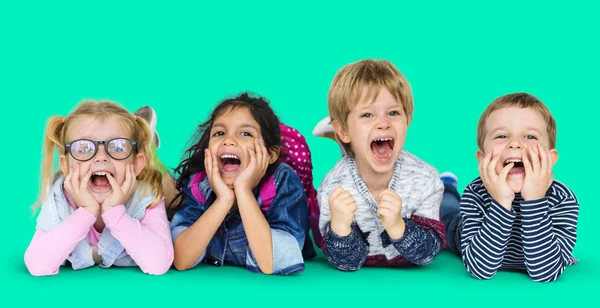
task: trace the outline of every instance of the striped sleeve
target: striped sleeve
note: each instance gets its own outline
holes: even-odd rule
[[[553,193],[542,199],[521,202],[523,237],[523,248],[525,256],[525,265],[530,276],[534,281],[549,282],[556,280],[562,273],[567,265],[573,264],[575,259],[572,254],[576,239],[576,234],[579,206],[576,198],[567,188],[555,182]]]
[[[466,188],[461,199],[461,212],[463,216],[463,220],[461,240],[461,246],[463,263],[468,272],[474,277],[480,279],[489,279],[493,277],[501,266],[511,232],[512,225],[516,216],[514,212],[508,211],[493,199],[489,199],[491,203],[487,210],[485,206],[484,199],[478,190],[476,190],[476,186],[472,184]],[[481,185],[480,190],[485,188]]]

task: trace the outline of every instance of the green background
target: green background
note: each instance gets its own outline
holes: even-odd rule
[[[593,225],[600,213],[596,199],[598,174],[595,124],[598,120],[598,29],[598,5],[569,1],[524,4],[516,1],[473,2],[395,1],[387,3],[372,1],[331,3],[324,1],[185,3],[170,1],[131,4],[124,1],[86,1],[67,3],[20,1],[0,1],[0,88],[2,145],[4,208],[0,224],[2,240],[0,256],[0,304],[78,305],[115,305],[128,304],[174,306],[187,304],[195,306],[260,303],[265,306],[366,306],[401,307],[423,305],[505,306],[582,304],[598,298],[600,272],[598,229]],[[36,223],[29,208],[38,194],[42,142],[46,120],[53,115],[67,115],[83,98],[114,100],[132,111],[147,104],[156,108],[162,145],[158,152],[168,167],[175,167],[195,128],[219,100],[247,89],[268,97],[284,122],[299,129],[306,137],[312,151],[316,186],[341,155],[335,142],[310,135],[315,124],[327,115],[327,92],[334,74],[345,64],[366,58],[389,59],[405,74],[414,89],[415,111],[405,147],[443,172],[449,170],[459,177],[459,189],[478,176],[475,156],[477,119],[487,104],[499,95],[519,91],[531,92],[547,104],[557,120],[559,161],[555,168],[555,177],[569,186],[581,201],[578,239],[574,253],[581,263],[567,269],[557,282],[549,284],[534,283],[525,274],[501,272],[488,282],[471,278],[458,259],[446,251],[424,268],[396,269],[365,269],[348,274],[331,268],[323,257],[307,262],[305,272],[292,277],[271,277],[250,273],[241,268],[204,266],[184,272],[170,271],[164,276],[148,276],[135,268],[107,269],[93,268],[75,272],[65,267],[54,277],[31,277],[22,260]]]

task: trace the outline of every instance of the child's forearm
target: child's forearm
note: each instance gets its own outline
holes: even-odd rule
[[[35,276],[52,275],[57,274],[61,265],[73,251],[79,242],[85,239],[90,229],[96,220],[94,216],[82,208],[80,208],[53,229],[48,231],[37,230],[30,244],[25,253],[25,263],[30,273]]]
[[[352,227],[349,235],[345,236],[338,236],[330,227],[325,235],[324,244],[324,252],[330,264],[336,268],[343,271],[356,271],[363,265],[368,255],[368,247],[356,230]]]
[[[180,233],[174,241],[174,265],[177,270],[185,270],[193,267],[204,254],[211,240],[224,220],[232,206],[223,200],[217,199],[191,226]]]
[[[129,255],[141,269],[145,273],[158,275],[163,274],[169,269],[173,261],[173,248],[170,234],[169,225],[166,215],[164,202],[162,199],[158,204],[147,210],[143,219],[139,221],[132,217],[127,215],[125,207],[121,205],[113,208],[102,215],[104,221],[114,237],[121,243]]]
[[[429,223],[431,224],[436,223],[432,220],[423,218],[419,219],[413,215],[414,220],[405,219],[406,226],[405,231],[402,237],[398,239],[390,239],[392,244],[404,259],[416,265],[424,265],[430,263],[441,250],[442,246],[442,241],[439,234],[431,228],[435,227],[427,225],[427,229],[418,223],[424,224]]]
[[[258,266],[263,273],[268,274],[273,273],[273,254],[271,229],[266,219],[261,211],[255,198],[251,191],[236,191],[236,197],[245,233],[248,240],[249,247],[255,258]]]
[[[571,256],[571,252],[575,243],[576,235],[576,226],[571,222],[577,220],[577,213],[569,213],[569,208],[577,210],[577,205],[573,199],[570,204],[560,204],[560,210],[556,210],[554,216],[563,216],[561,217],[555,217],[556,226],[553,225],[553,220],[550,216],[548,198],[544,198],[537,200],[525,201],[521,202],[522,223],[523,231],[523,249],[525,257],[525,265],[530,276],[534,281],[547,282],[555,281],[563,272]]]
[[[480,279],[489,279],[493,277],[502,264],[513,222],[516,216],[514,212],[507,211],[504,207],[495,201],[493,201],[488,211],[483,218],[479,216],[479,211],[475,205],[463,202],[461,205],[461,209],[464,219],[463,232],[461,236],[461,246],[463,263],[469,273],[474,277]]]

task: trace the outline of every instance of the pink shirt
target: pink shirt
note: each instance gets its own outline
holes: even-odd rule
[[[153,207],[147,209],[143,219],[139,221],[127,214],[124,205],[119,205],[102,214],[102,218],[105,224],[105,228],[109,228],[112,234],[123,246],[127,252],[144,273],[159,275],[167,272],[173,261],[174,255],[168,220],[163,199]],[[98,242],[101,233],[97,232],[94,227],[96,217],[85,210],[75,206],[76,211],[53,229],[47,232],[41,230],[37,230],[25,254],[25,263],[30,273],[35,276],[54,275],[58,273],[60,267],[81,240],[87,237],[91,246],[95,246]]]

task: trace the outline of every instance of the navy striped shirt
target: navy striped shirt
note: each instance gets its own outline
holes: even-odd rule
[[[462,259],[467,271],[473,276],[480,279],[491,279],[498,270],[526,270],[531,278],[535,281],[549,282],[557,279],[567,266],[578,263],[572,254],[575,243],[579,208],[578,202],[573,192],[560,182],[554,181],[543,199],[526,201],[517,193],[512,205],[512,211],[507,210],[490,197],[479,177],[466,187],[461,199],[461,211],[463,218],[461,241]]]

